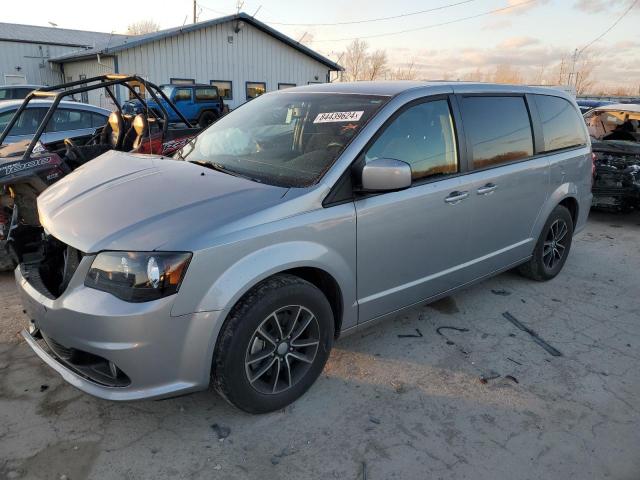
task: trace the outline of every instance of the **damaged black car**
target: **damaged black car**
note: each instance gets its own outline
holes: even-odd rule
[[[640,105],[634,104],[616,104],[598,107],[588,112],[584,117],[590,134],[592,138],[592,146],[594,157],[593,207],[603,209],[618,211],[628,211],[640,208]]]

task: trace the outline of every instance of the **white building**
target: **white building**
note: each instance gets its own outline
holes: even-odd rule
[[[0,23],[0,85],[23,84],[50,85],[60,83],[62,79],[60,69],[57,64],[50,62],[51,58],[77,51],[81,49],[92,48],[99,44],[124,37],[119,35],[104,33],[4,23]]]
[[[244,13],[233,15],[140,36],[113,36],[91,47],[54,55],[48,59],[53,71],[60,71],[60,80],[73,81],[107,73],[137,74],[156,84],[173,83],[196,83],[216,85],[230,108],[235,108],[249,99],[262,93],[292,86],[329,81],[330,72],[342,70],[339,65],[252,17]],[[88,102],[106,107],[109,103],[103,92],[95,91],[88,96]],[[122,99],[128,98],[128,93],[123,89],[117,93]]]

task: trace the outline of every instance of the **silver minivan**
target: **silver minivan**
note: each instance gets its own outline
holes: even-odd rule
[[[219,120],[177,153],[173,159],[111,151],[75,171],[44,192],[37,201],[49,255],[42,264],[21,264],[14,274],[32,325],[23,335],[37,354],[68,381],[89,394],[114,400],[168,397],[206,388],[211,382],[227,401],[248,412],[267,412],[282,408],[303,394],[314,382],[325,365],[334,340],[378,320],[393,317],[406,308],[436,300],[470,284],[514,267],[533,280],[552,280],[564,266],[574,234],[585,226],[591,200],[592,158],[589,137],[574,99],[554,89],[462,83],[361,82],[304,86],[262,95]]]

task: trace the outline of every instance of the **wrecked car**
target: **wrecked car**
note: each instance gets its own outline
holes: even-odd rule
[[[585,226],[591,201],[592,157],[586,126],[573,99],[561,90],[480,84],[405,82],[359,82],[310,85],[263,94],[218,120],[167,160],[112,150],[56,183],[38,198],[39,215],[47,237],[58,246],[47,259],[61,281],[42,280],[27,262],[15,269],[17,287],[31,322],[23,337],[40,358],[80,390],[110,400],[162,398],[205,389],[211,384],[232,404],[251,413],[279,410],[307,392],[323,370],[335,339],[419,304],[436,300],[484,278],[516,267],[527,277],[540,282],[558,276],[568,258],[573,235]]]
[[[640,105],[634,104],[617,104],[597,107],[584,116],[592,141],[595,167],[593,189],[593,206],[602,209],[621,211],[627,211],[640,208]]]
[[[12,269],[22,261],[41,262],[47,250],[58,248],[44,238],[36,206],[36,197],[48,187],[82,165],[111,150],[143,154],[157,153],[168,155],[185,145],[199,130],[192,127],[158,87],[136,76],[111,74],[39,89],[30,93],[9,119],[0,135],[0,271]],[[127,89],[135,95],[142,106],[146,105],[145,100],[129,86],[129,82],[143,82],[152,98],[163,98],[163,104],[154,110],[148,109],[135,116],[123,114],[116,89]],[[92,106],[63,101],[66,97],[102,89],[115,105],[113,112]],[[51,132],[58,126],[82,123],[82,114],[86,109],[89,128]],[[183,120],[184,127],[171,127],[167,109],[175,109],[174,114]],[[21,140],[19,135],[28,123],[31,134]],[[41,264],[41,273],[46,277],[53,268]]]

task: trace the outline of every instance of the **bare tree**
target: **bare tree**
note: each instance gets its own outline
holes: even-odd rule
[[[389,75],[391,80],[415,80],[417,76],[415,69],[415,61],[411,60],[407,65],[397,67],[395,71],[394,71]]]
[[[386,50],[377,50],[370,54],[367,42],[361,40],[355,39],[348,45],[346,50],[342,56],[342,62],[345,70],[342,76],[342,81],[378,80],[385,77],[388,70]]]
[[[128,25],[126,33],[129,35],[141,35],[156,32],[160,30],[160,25],[154,21],[149,19],[134,22]]]
[[[355,39],[348,45],[345,53],[343,62],[345,70],[342,78],[346,81],[353,81],[362,80],[362,76],[366,69],[368,44],[364,41]]]
[[[516,68],[506,64],[499,64],[496,68],[493,74],[491,81],[495,83],[512,84],[519,84],[523,82],[522,76],[519,70]]]
[[[374,80],[379,79],[384,77],[388,69],[387,64],[387,56],[386,51],[379,49],[368,56],[367,61],[367,69],[366,76],[368,80]]]
[[[595,80],[592,76],[597,65],[597,61],[592,55],[582,55],[577,61],[575,67],[575,73],[574,71],[575,78],[573,82],[577,94],[582,95],[591,91],[595,85]]]

